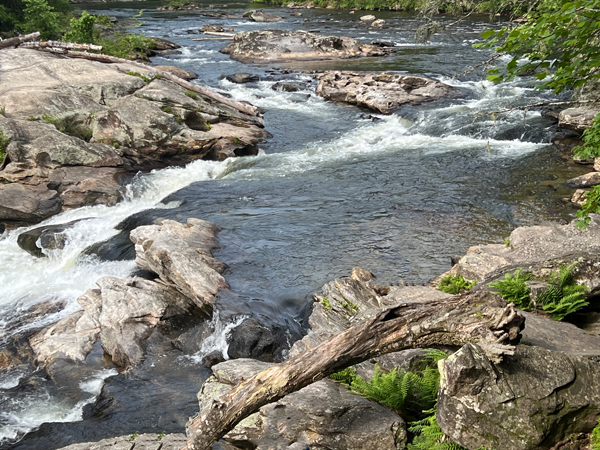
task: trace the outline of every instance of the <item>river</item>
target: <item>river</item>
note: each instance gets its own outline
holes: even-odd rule
[[[216,257],[229,265],[226,276],[232,288],[219,298],[217,331],[206,348],[226,351],[225,333],[249,315],[265,324],[285,327],[289,343],[303,335],[311,294],[332,278],[347,275],[355,265],[375,272],[381,285],[400,282],[422,284],[450,268],[450,256],[463,254],[470,245],[503,241],[516,226],[571,219],[575,211],[560,199],[571,194],[561,183],[586,171],[563,160],[549,141],[557,132],[556,126],[537,111],[516,110],[494,117],[489,113],[554,99],[553,94],[534,90],[528,77],[496,85],[484,80],[480,70],[452,78],[489,57],[489,51],[471,48],[483,30],[491,26],[483,16],[466,20],[423,45],[412,38],[420,20],[412,13],[374,12],[388,22],[384,29],[370,29],[358,20],[362,12],[302,8],[298,17],[285,8],[264,8],[285,18],[280,23],[262,24],[239,18],[220,19],[202,16],[201,12],[156,12],[157,2],[103,4],[87,8],[123,19],[144,8],[140,32],[174,41],[182,46],[178,54],[153,58],[153,64],[176,65],[198,73],[202,83],[263,108],[266,128],[274,136],[262,144],[259,155],[220,162],[197,161],[183,168],[169,168],[137,176],[126,189],[125,201],[113,207],[97,206],[68,211],[43,222],[51,225],[85,218],[68,231],[67,246],[39,260],[20,249],[16,242],[21,229],[7,233],[0,242],[0,348],[79,309],[76,298],[103,276],[127,277],[135,267],[126,232],[114,228],[127,218],[124,228],[168,218],[182,221],[195,216],[222,226]],[[194,357],[169,348],[127,375],[119,374],[97,346],[79,373],[70,373],[64,383],[56,383],[26,362],[11,371],[0,372],[0,449],[51,449],[71,443],[139,432],[181,432],[188,416],[197,410],[195,394],[210,372]],[[294,65],[276,68],[244,65],[217,51],[227,43],[219,40],[199,40],[198,28],[213,23],[240,31],[264,28],[305,29],[360,39],[394,41],[396,52],[388,57]],[[325,101],[314,94],[314,82],[307,71],[324,69],[389,70],[430,76],[459,88],[464,97],[403,109],[394,115],[384,116]],[[254,5],[231,2],[211,5],[212,10],[239,16]],[[262,81],[244,85],[229,83],[223,76],[244,71],[259,75]],[[270,89],[279,80],[301,81],[307,88],[295,93]],[[84,255],[83,250],[102,241],[101,251]]]

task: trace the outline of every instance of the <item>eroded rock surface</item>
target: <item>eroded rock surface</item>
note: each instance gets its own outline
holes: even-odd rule
[[[479,347],[469,344],[453,355],[440,362],[441,381],[438,399],[437,419],[442,429],[452,440],[469,449],[484,447],[500,450],[523,450],[548,449],[571,433],[590,432],[597,422],[600,412],[600,363],[536,347],[518,346],[514,356],[507,356],[504,362],[495,365],[490,362]]]
[[[558,118],[559,120],[559,127],[582,132],[586,129],[589,128],[594,118],[600,111],[596,109],[581,107],[577,108],[569,108],[561,111]]]
[[[255,31],[240,32],[235,35],[232,43],[221,50],[222,53],[229,54],[231,58],[245,63],[268,63],[298,61],[329,60],[371,56],[382,56],[386,54],[383,49],[367,44],[363,44],[353,38],[332,36],[323,36],[305,31],[271,30],[257,30]]]
[[[325,98],[336,102],[352,104],[374,110],[384,114],[390,114],[405,104],[414,105],[441,98],[455,98],[461,95],[457,89],[440,82],[422,77],[404,74],[386,73],[362,73],[333,71],[325,73],[317,77],[319,84],[315,93]]]
[[[166,435],[143,433],[145,434],[124,436],[101,440],[102,441],[75,444],[64,447],[58,450],[153,450],[180,450],[186,444],[187,440],[185,434],[170,434]]]
[[[224,437],[225,441],[233,447],[238,449],[253,448],[257,450],[277,449],[300,450],[329,448],[339,450],[370,450],[374,449],[389,450],[404,449],[406,442],[406,427],[401,417],[377,404],[351,393],[345,388],[331,380],[322,380],[286,396],[278,401],[263,407],[256,413],[246,418]],[[245,359],[236,359],[217,364],[213,368],[213,375],[204,384],[198,395],[200,410],[211,403],[213,399],[227,392],[236,384],[271,366],[271,364]]]
[[[256,153],[258,141],[266,136],[259,119],[199,93],[186,94],[186,90],[173,82],[156,78],[152,70],[133,64],[108,64],[80,59],[70,59],[34,50],[17,48],[0,51],[0,68],[2,75],[0,98],[5,114],[0,116],[0,131],[8,140],[6,160],[0,166],[0,221],[38,222],[65,209],[96,204],[113,205],[121,199],[120,188],[128,173],[150,168],[186,163],[199,158],[219,159]]]

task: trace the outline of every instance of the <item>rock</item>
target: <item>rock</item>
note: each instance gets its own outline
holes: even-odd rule
[[[307,84],[300,82],[285,82],[281,81],[283,82],[278,82],[271,86],[271,90],[286,92],[295,92],[307,89]]]
[[[258,75],[247,73],[237,73],[235,74],[226,76],[227,80],[233,83],[242,84],[246,83],[259,81],[260,79]]]
[[[222,26],[216,25],[204,25],[200,30],[200,32],[204,33],[209,32],[216,32],[220,33],[225,32],[224,28]]]
[[[48,189],[43,186],[30,186],[13,183],[9,184],[0,184],[0,220],[38,222],[60,212],[62,208],[62,201],[57,191]]]
[[[582,205],[585,203],[586,199],[586,195],[588,191],[584,189],[577,189],[573,194],[570,200],[573,203],[578,205]]]
[[[187,441],[185,434],[155,434],[143,433],[145,434],[124,436],[106,439],[96,442],[92,442],[73,444],[58,450],[134,450],[172,450],[179,450],[186,445]]]
[[[538,347],[517,346],[514,356],[507,356],[501,364],[495,365],[490,362],[479,347],[469,344],[440,363],[441,380],[438,398],[437,421],[444,432],[454,441],[467,448],[474,449],[482,446],[499,450],[521,450],[548,449],[571,433],[590,432],[595,425],[600,414],[600,364],[563,353],[552,352]]]
[[[593,161],[594,169],[595,171],[600,172],[600,158],[594,158],[594,163]]]
[[[441,98],[455,98],[461,95],[457,89],[437,81],[412,75],[389,73],[367,73],[330,71],[316,77],[319,81],[316,94],[332,101],[351,104],[377,111],[384,114],[390,114],[404,105],[414,105]]]
[[[373,21],[371,24],[372,27],[379,27],[377,28],[383,27],[386,23],[386,21],[382,19],[380,19]]]
[[[0,186],[0,220],[38,222],[65,209],[97,204],[113,205],[121,199],[121,180],[143,169],[152,169],[173,164],[182,165],[199,158],[216,159],[257,153],[259,140],[267,136],[260,119],[243,113],[202,94],[186,95],[186,89],[164,79],[156,79],[151,69],[131,63],[108,64],[81,59],[73,59],[29,49],[7,49],[0,53],[0,65],[3,69],[3,79],[0,89],[0,102],[6,113],[0,116],[0,131],[9,139],[6,160],[0,168],[0,179],[7,183]],[[190,79],[193,74],[178,68],[164,69]],[[176,44],[157,39],[158,49],[172,49]]]
[[[565,184],[571,188],[581,188],[595,186],[600,184],[600,172],[592,172],[567,180]]]
[[[577,108],[569,108],[560,112],[559,117],[559,127],[573,130],[581,132],[590,127],[591,124],[594,118],[600,111],[596,109],[592,109],[583,107]]]
[[[393,42],[389,41],[373,40],[370,44],[375,46],[382,47],[394,47],[395,45]]]
[[[243,17],[248,17],[251,21],[256,22],[277,22],[282,20],[282,17],[267,13],[261,10],[257,10],[249,13],[245,13]]]
[[[510,247],[503,244],[490,244],[472,247],[448,273],[454,275],[460,275],[469,280],[478,280],[483,285],[521,268],[532,272],[535,278],[543,279],[562,264],[567,264],[580,260],[573,273],[578,282],[587,286],[591,290],[590,295],[595,295],[600,290],[600,261],[597,256],[600,249],[600,217],[592,213],[590,224],[584,229],[577,229],[575,220],[566,225],[553,222],[535,226],[515,228],[509,237]],[[447,274],[443,274],[435,280],[438,280]]]
[[[63,249],[66,243],[66,239],[64,232],[83,219],[77,220],[62,224],[45,226],[36,228],[23,232],[18,236],[17,241],[19,247],[36,257],[43,257],[48,255],[42,250],[48,250]]]
[[[182,79],[187,80],[193,80],[198,78],[197,74],[191,71],[177,67],[173,66],[165,65],[158,65],[153,67],[157,69],[168,72]]]
[[[363,44],[353,38],[332,36],[323,36],[305,31],[269,30],[258,30],[254,31],[240,32],[235,35],[232,43],[221,50],[222,53],[229,54],[231,58],[245,63],[270,63],[296,61],[331,60],[370,56],[382,56],[386,53],[380,48]]]
[[[219,227],[209,222],[197,219],[188,219],[186,225],[170,220],[165,220],[159,225],[141,226],[131,232],[130,237],[135,244],[136,256],[136,264],[142,269],[154,272],[166,283],[172,284],[184,295],[193,300],[200,309],[210,312],[216,296],[221,289],[229,287],[227,282],[221,274],[227,266],[219,261],[213,258],[211,252],[217,245],[216,237]]]
[[[377,19],[376,18],[374,15],[364,15],[360,17],[360,21],[367,22],[371,22]]]
[[[284,360],[284,353],[287,348],[287,340],[286,329],[277,325],[269,327],[264,326],[259,319],[253,317],[246,319],[232,331],[228,349],[228,354],[230,359],[249,358],[267,362],[280,362]]]
[[[351,393],[345,388],[331,380],[323,380],[312,384],[273,403],[262,407],[258,412],[246,418],[224,437],[224,441],[238,448],[272,449],[284,449],[329,448],[339,450],[369,450],[373,449],[392,450],[405,447],[406,439],[405,422],[397,415],[377,404]],[[213,376],[206,381],[198,395],[200,410],[215,398],[229,391],[234,384],[255,374],[271,366],[271,364],[244,359],[237,359],[224,362],[213,366]]]

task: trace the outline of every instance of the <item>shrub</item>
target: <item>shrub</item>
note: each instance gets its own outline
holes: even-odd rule
[[[90,14],[85,10],[80,17],[71,19],[70,23],[71,31],[65,33],[63,39],[66,41],[80,43],[86,43],[90,44],[95,43],[98,37],[93,26],[96,24],[97,20],[96,16]]]
[[[524,310],[529,310],[531,306],[530,295],[529,297],[530,289],[526,282],[532,279],[531,273],[527,272],[522,272],[522,269],[518,269],[512,274],[507,273],[504,280],[500,280],[487,284],[491,287],[498,289],[500,295],[508,301],[514,303],[517,308]]]
[[[150,50],[156,47],[153,40],[138,34],[125,32],[121,31],[117,31],[111,36],[99,39],[98,43],[104,47],[103,53],[122,58],[131,59],[144,59]]]
[[[60,22],[58,13],[54,11],[54,8],[47,3],[46,0],[23,0],[25,7],[23,11],[24,16],[24,20],[22,24],[22,30],[28,33],[39,31],[43,40],[56,39],[60,37],[62,27]]]
[[[2,163],[6,155],[7,147],[11,139],[4,135],[4,134],[1,130],[0,133],[0,164]]]
[[[451,275],[449,274],[441,279],[439,284],[438,289],[446,293],[455,295],[466,291],[471,289],[475,286],[476,282],[475,280],[470,282],[466,281],[461,275]]]
[[[83,140],[89,142],[92,137],[93,133],[91,129],[84,126],[76,124],[72,119],[68,118],[56,119],[46,114],[41,117],[44,121],[53,125],[54,125],[57,130],[63,133]]]

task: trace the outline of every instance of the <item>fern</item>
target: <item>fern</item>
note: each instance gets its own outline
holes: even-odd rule
[[[516,307],[524,310],[528,310],[531,308],[530,289],[526,282],[532,279],[532,276],[530,272],[522,272],[522,268],[518,269],[512,274],[507,273],[504,280],[500,280],[487,284],[491,287],[498,289],[500,295],[508,301],[514,303]]]
[[[467,282],[461,275],[452,275],[448,274],[439,281],[438,289],[446,293],[454,295],[464,292],[471,289],[476,285],[476,281]]]
[[[415,434],[413,441],[407,445],[407,450],[466,450],[461,446],[452,442],[442,431],[437,422],[435,408],[427,412],[433,413],[420,421],[413,422],[408,429],[411,433]]]
[[[577,261],[567,266],[560,265],[559,270],[550,275],[549,287],[543,292],[538,295],[538,302],[542,305],[542,309],[552,315],[553,320],[561,320],[568,315],[577,311],[583,308],[589,304],[586,300],[584,293],[588,287],[581,285],[577,285],[573,272],[578,262]]]

